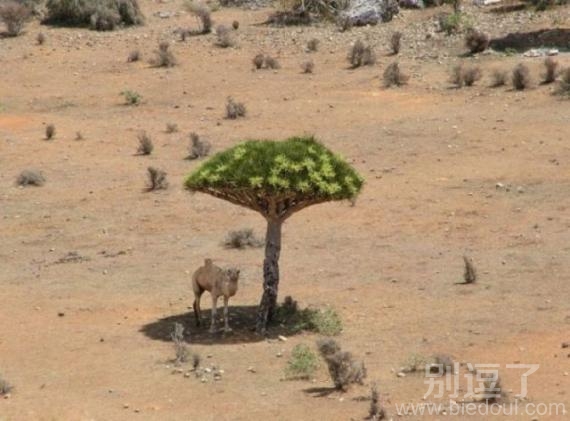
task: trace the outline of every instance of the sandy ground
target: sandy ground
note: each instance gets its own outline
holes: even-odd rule
[[[423,403],[427,387],[421,374],[397,377],[395,371],[413,354],[449,353],[459,362],[500,364],[503,386],[512,397],[520,389],[520,371],[504,368],[509,363],[541,364],[528,379],[528,403],[563,403],[570,412],[570,350],[560,345],[570,339],[570,144],[570,103],[551,95],[553,87],[538,85],[542,59],[489,54],[473,58],[485,71],[483,80],[470,89],[450,89],[447,73],[464,47],[457,36],[445,58],[419,60],[404,47],[400,64],[412,75],[409,85],[399,89],[382,89],[380,75],[391,59],[381,52],[376,66],[348,71],[345,56],[350,41],[426,19],[435,12],[406,11],[392,23],[339,34],[332,26],[276,29],[252,25],[263,20],[268,11],[223,10],[214,14],[216,22],[240,21],[236,49],[213,47],[214,35],[177,42],[172,29],[196,23],[187,14],[162,20],[152,14],[159,10],[182,10],[179,2],[163,4],[142,1],[148,25],[109,33],[29,25],[23,37],[0,40],[0,101],[0,374],[16,387],[8,398],[0,400],[0,420],[362,420],[367,414],[370,385],[376,381],[389,417],[397,420],[396,404]],[[284,228],[280,296],[291,295],[303,306],[333,306],[343,318],[342,346],[364,360],[368,370],[367,383],[342,394],[333,391],[323,363],[313,381],[282,381],[286,361],[296,343],[314,344],[318,334],[291,335],[286,342],[256,337],[248,329],[261,292],[261,249],[227,250],[220,244],[229,230],[250,227],[263,234],[264,222],[259,215],[204,195],[192,195],[182,189],[182,179],[200,163],[186,160],[189,131],[198,132],[220,150],[250,138],[282,138],[301,133],[313,133],[329,147],[345,156],[367,180],[357,204],[333,203],[310,208],[289,219]],[[240,293],[230,302],[235,334],[221,338],[195,329],[189,308],[192,298],[189,275],[207,257],[242,268]],[[190,334],[190,348],[225,371],[222,380],[205,382],[172,371],[173,344],[166,339],[174,321],[182,321]],[[536,84],[525,92],[488,88],[492,68],[510,68],[523,59],[530,66]],[[152,69],[147,62],[159,39],[169,39],[180,65],[169,69]],[[144,193],[148,165],[167,170],[170,189],[156,193]],[[20,171],[30,168],[41,170],[48,180],[44,187],[17,188],[14,182]],[[314,75],[300,74],[304,43],[313,36],[322,40],[320,50],[310,55],[316,64]],[[277,56],[283,67],[277,71],[252,71],[251,59],[260,49]],[[229,94],[248,106],[247,118],[233,121],[223,119],[225,99]],[[472,257],[480,275],[476,285],[457,285],[462,279],[464,253]],[[138,132],[145,129],[154,139],[155,150],[151,156],[135,156]],[[125,106],[119,92],[128,89],[141,93],[144,103],[135,107]],[[126,64],[127,54],[138,47],[145,60]],[[56,125],[55,139],[44,141],[45,124]],[[534,30],[557,16],[544,15],[529,25]],[[70,252],[77,252],[83,261],[57,263]],[[435,420],[448,418],[441,414],[401,418]],[[168,122],[178,123],[179,133],[164,133]],[[43,46],[34,45],[39,30],[48,38]],[[570,56],[563,52],[557,60],[570,66]],[[557,414],[539,420],[561,420],[569,415]],[[534,419],[527,414],[496,419]],[[449,419],[483,419],[479,416],[456,416]],[[73,140],[79,130],[85,140]]]

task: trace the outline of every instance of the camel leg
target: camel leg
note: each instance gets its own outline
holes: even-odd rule
[[[203,291],[197,292],[195,290],[195,299],[193,304],[193,308],[196,321],[196,326],[200,327],[201,323],[201,315],[200,302],[201,296]]]
[[[229,311],[228,307],[229,297],[224,296],[224,331],[227,332],[231,332],[232,330],[229,325]]]
[[[212,298],[211,323],[210,330],[209,328],[210,333],[215,333],[216,331],[215,324],[216,326],[216,320],[217,304],[218,296],[212,294]]]

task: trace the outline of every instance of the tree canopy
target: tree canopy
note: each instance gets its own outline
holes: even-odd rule
[[[206,193],[255,210],[266,216],[285,218],[298,210],[313,204],[334,200],[352,199],[358,194],[363,184],[363,179],[351,166],[312,137],[294,137],[281,141],[259,140],[250,140],[215,155],[186,178],[185,185],[187,189]]]

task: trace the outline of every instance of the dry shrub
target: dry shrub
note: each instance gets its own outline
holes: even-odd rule
[[[517,90],[523,90],[529,87],[531,82],[529,69],[524,63],[520,63],[513,69],[512,76],[512,81],[513,87]]]
[[[251,228],[246,228],[248,229],[234,230],[230,231],[227,235],[224,241],[224,247],[232,249],[243,249],[247,247],[252,248],[258,248],[263,246],[265,242],[262,240],[257,238]]]
[[[558,69],[559,63],[551,57],[547,57],[544,62],[545,69],[545,73],[543,75],[543,82],[544,84],[548,84],[553,83],[556,79],[558,73]]]
[[[555,92],[557,95],[566,96],[570,98],[570,67],[567,68],[566,68],[561,72],[561,76],[558,87]]]
[[[495,69],[492,74],[491,76],[492,80],[491,87],[498,87],[506,85],[508,80],[508,72],[504,70],[496,69]]]
[[[71,0],[47,0],[46,4],[47,12],[46,23],[56,24],[70,26],[88,26],[92,29],[99,30],[111,30],[120,25],[130,26],[131,25],[140,25],[144,23],[144,17],[139,7],[137,0],[100,0],[96,1],[90,0],[85,1]]]
[[[130,52],[127,59],[127,62],[136,62],[140,60],[141,56],[141,55],[139,50],[134,50]]]
[[[471,284],[476,282],[477,280],[477,273],[474,265],[472,259],[466,256],[463,256],[464,264],[465,268],[464,269],[464,280],[466,284]]]
[[[376,61],[375,54],[373,50],[370,46],[364,44],[361,40],[357,40],[354,44],[350,49],[347,58],[352,68],[357,68],[361,66],[369,65],[373,65]]]
[[[48,124],[45,129],[45,139],[47,140],[51,140],[55,136],[56,130],[55,125],[51,124]]]
[[[490,41],[490,39],[488,35],[480,31],[476,30],[471,30],[466,34],[465,41],[465,45],[469,50],[471,54],[474,54],[482,52],[488,48]]]
[[[269,69],[279,69],[280,67],[278,60],[270,56],[266,56],[265,59],[265,67]]]
[[[211,17],[211,10],[206,4],[199,2],[191,2],[186,5],[187,9],[200,21],[201,29],[199,33],[204,34],[211,33],[213,24]]]
[[[256,69],[261,69],[263,66],[265,61],[264,59],[264,55],[262,54],[257,54],[252,61]]]
[[[6,380],[0,375],[0,396],[4,396],[9,394],[13,390],[13,386]]]
[[[208,155],[211,149],[211,144],[206,140],[201,140],[198,134],[191,132],[190,135],[190,141],[191,141],[189,149],[189,154],[187,158],[191,160],[200,158],[204,157]]]
[[[400,69],[398,62],[393,62],[386,68],[383,74],[384,87],[401,86],[406,84],[409,79],[409,76],[404,74]]]
[[[149,182],[148,191],[152,191],[164,189],[168,188],[168,183],[166,177],[167,173],[163,170],[152,167],[148,167],[147,170]]]
[[[473,86],[476,81],[480,80],[482,74],[480,68],[476,66],[470,66],[466,67],[462,64],[453,67],[451,74],[450,82],[458,88],[465,86]]]
[[[392,54],[395,55],[399,54],[401,46],[401,43],[402,33],[398,31],[397,31],[393,33],[392,34],[390,40],[390,45]]]
[[[233,39],[232,32],[229,28],[223,25],[219,25],[216,29],[217,41],[217,46],[224,48],[232,47],[236,44]]]
[[[45,43],[46,39],[45,35],[41,32],[37,34],[36,39],[36,43],[39,45],[43,45]]]
[[[234,30],[238,30],[240,25],[239,22],[240,21],[235,20],[232,22],[232,26]]]
[[[184,328],[181,323],[175,322],[173,330],[171,333],[171,337],[174,346],[175,354],[174,364],[177,365],[187,362],[190,354],[189,350],[184,340]]]
[[[310,13],[306,10],[296,9],[298,10],[293,10],[279,11],[272,13],[267,19],[266,23],[278,26],[292,26],[309,25],[313,22]]]
[[[315,52],[318,51],[319,46],[320,42],[318,39],[314,38],[307,42],[307,50],[311,52]]]
[[[137,151],[138,155],[149,155],[153,152],[154,146],[151,137],[144,131],[138,135],[139,145]]]
[[[150,60],[150,64],[155,67],[171,67],[176,66],[177,62],[173,54],[170,50],[170,46],[167,41],[160,42],[157,50],[155,50],[155,57]]]
[[[366,376],[366,370],[363,362],[355,360],[350,352],[342,351],[336,341],[330,338],[317,340],[317,346],[321,355],[327,364],[330,376],[334,383],[337,390],[346,391],[351,384],[355,383],[362,384],[363,380]]]
[[[6,1],[0,4],[0,22],[4,23],[6,27],[8,36],[14,37],[19,35],[22,31],[26,22],[31,18],[31,10],[24,5],[16,1]]]
[[[386,415],[386,412],[382,406],[379,400],[379,395],[376,383],[373,383],[371,390],[370,405],[368,419],[372,421],[379,421],[385,419]]]
[[[16,182],[18,186],[43,186],[46,180],[42,173],[38,171],[34,170],[24,170],[18,175]]]
[[[245,117],[247,111],[245,106],[243,103],[234,101],[233,97],[228,97],[226,105],[226,119],[236,119],[240,117]]]
[[[464,84],[469,87],[474,85],[475,82],[481,79],[482,73],[479,67],[477,66],[471,66],[464,69],[463,78]]]
[[[170,134],[178,132],[178,125],[175,123],[167,123],[166,126],[166,130],[165,128],[166,133]]]
[[[307,74],[313,73],[314,69],[314,62],[311,60],[306,60],[308,61],[304,61],[301,65],[302,73]]]

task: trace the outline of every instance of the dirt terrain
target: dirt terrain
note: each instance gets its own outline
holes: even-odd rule
[[[528,378],[528,403],[563,403],[570,412],[570,349],[560,346],[570,338],[570,102],[552,95],[553,85],[539,85],[543,59],[493,53],[464,58],[463,37],[434,33],[427,38],[421,28],[432,28],[437,10],[403,11],[391,23],[339,33],[331,24],[304,28],[271,28],[255,25],[265,19],[270,10],[223,9],[212,14],[216,23],[240,22],[235,49],[215,47],[215,34],[178,41],[175,28],[197,25],[185,12],[162,20],[155,12],[183,10],[181,1],[161,3],[142,0],[146,26],[102,33],[81,29],[44,27],[31,22],[21,37],[0,39],[0,375],[15,386],[10,396],[0,400],[0,420],[362,420],[367,414],[370,385],[376,381],[389,418],[399,419],[395,404],[431,402],[422,374],[395,375],[410,355],[450,354],[459,362],[500,364],[503,387],[512,397],[520,388],[520,371],[503,368],[510,363],[540,364],[540,369]],[[335,392],[323,362],[313,381],[283,381],[284,369],[292,348],[300,342],[313,346],[318,334],[301,333],[280,342],[274,330],[266,340],[249,331],[261,293],[263,249],[228,250],[221,244],[228,230],[252,227],[261,236],[266,225],[259,215],[205,195],[185,192],[182,178],[200,164],[186,159],[189,131],[200,133],[218,152],[245,139],[280,139],[309,132],[350,161],[367,182],[355,205],[334,202],[309,208],[288,220],[284,227],[280,296],[293,295],[301,306],[334,307],[342,317],[344,329],[337,341],[367,364],[368,381],[344,394]],[[223,337],[194,328],[190,275],[206,258],[241,268],[240,291],[229,303],[234,333]],[[214,364],[225,371],[220,381],[184,377],[170,362],[174,352],[168,335],[175,320],[185,324],[190,348],[201,355],[206,366]],[[482,18],[494,37],[506,35],[501,18],[525,32],[554,26],[570,28],[570,6],[538,14],[491,15],[473,7],[468,12]],[[394,58],[388,56],[388,36],[396,28],[404,33],[400,65],[411,77],[406,87],[383,89],[381,72]],[[492,68],[511,69],[522,60],[532,69],[533,88],[521,92],[489,87]],[[453,89],[448,81],[450,67],[462,60],[482,66],[484,79],[471,88]],[[358,37],[377,45],[378,64],[349,71],[346,50]],[[172,68],[151,68],[147,62],[160,40],[168,40],[179,64]],[[162,192],[145,192],[146,170],[150,165],[167,170],[170,187]],[[31,168],[42,171],[48,182],[42,187],[16,187],[17,174]],[[248,117],[233,121],[224,119],[224,105],[228,95],[247,104]],[[281,62],[280,70],[252,70],[252,57],[261,51],[274,55]],[[464,254],[472,257],[480,277],[475,285],[461,285]],[[150,133],[156,148],[150,156],[135,156],[139,131]],[[143,95],[141,106],[126,106],[119,92],[130,89]],[[407,415],[400,419],[479,419],[483,417],[438,415]],[[314,75],[301,74],[300,63],[309,56],[315,63]],[[319,51],[308,54],[303,47],[313,36],[321,40]],[[138,47],[144,60],[127,64],[128,53]],[[45,125],[56,125],[54,140],[44,141]],[[555,57],[563,66],[570,66],[568,51]],[[166,123],[178,123],[179,133],[165,133]],[[36,45],[35,37],[40,30],[46,37],[45,45]],[[567,413],[535,418],[561,421]],[[534,419],[525,414],[494,419]],[[79,130],[85,140],[73,140]]]

